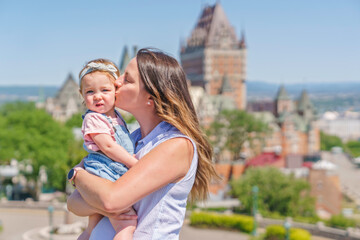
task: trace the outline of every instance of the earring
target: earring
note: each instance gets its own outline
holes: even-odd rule
[[[150,101],[149,102],[148,100],[147,105],[150,105]]]

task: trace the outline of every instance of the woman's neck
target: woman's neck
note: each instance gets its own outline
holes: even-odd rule
[[[143,138],[149,134],[159,123],[163,121],[162,119],[155,114],[151,114],[153,115],[148,115],[144,118],[141,118],[137,119],[138,122],[140,126],[140,129],[142,138]]]

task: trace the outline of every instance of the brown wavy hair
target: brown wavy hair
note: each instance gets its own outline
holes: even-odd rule
[[[190,96],[186,76],[182,68],[179,64],[177,60],[157,49],[148,48],[144,48],[139,50],[136,57],[140,76],[145,86],[146,91],[151,94],[155,107],[157,115],[165,121],[171,124],[178,129],[185,135],[191,138],[195,143],[197,147],[198,159],[198,165],[194,184],[190,194],[190,201],[201,200],[205,200],[208,196],[209,185],[212,178],[219,178],[214,168],[212,161],[213,152],[211,147],[200,127],[198,118]]]

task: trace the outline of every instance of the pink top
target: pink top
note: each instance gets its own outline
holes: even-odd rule
[[[113,140],[116,141],[115,138],[114,134],[115,134],[113,127],[111,124],[103,114],[98,113],[94,112],[91,112],[87,114],[83,120],[82,127],[82,132],[85,146],[90,150],[94,151],[98,151],[100,150],[93,140],[89,134],[95,134],[104,133],[109,135],[112,136]],[[115,117],[117,118],[111,118],[112,121],[114,125],[123,125],[123,123],[121,119],[117,116]]]

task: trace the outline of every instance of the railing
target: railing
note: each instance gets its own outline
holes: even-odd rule
[[[293,228],[299,228],[304,229],[308,231],[313,235],[339,240],[359,240],[360,238],[360,231],[356,229],[350,228],[344,230],[325,226],[323,222],[319,222],[316,224],[298,223],[300,222],[292,222],[291,224]],[[284,220],[272,219],[265,218],[259,217],[258,219],[258,223],[260,227],[265,228],[269,225],[284,225]]]

